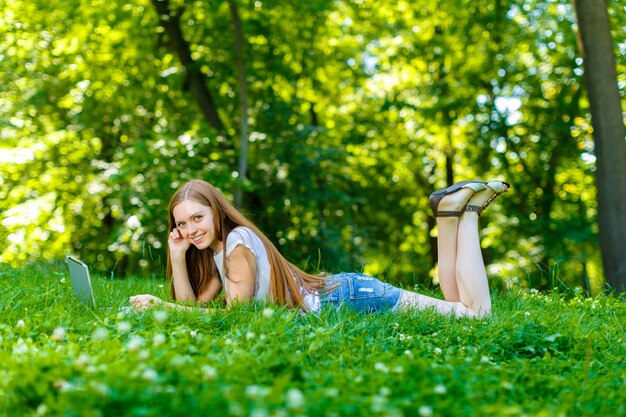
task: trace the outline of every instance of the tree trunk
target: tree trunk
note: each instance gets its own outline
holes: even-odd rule
[[[207,122],[216,130],[221,133],[225,131],[224,126],[217,112],[217,109],[206,83],[208,81],[206,75],[201,72],[198,65],[192,59],[188,42],[184,38],[180,26],[180,17],[181,13],[173,13],[170,7],[169,0],[151,0],[159,15],[160,23],[169,39],[169,46],[171,50],[177,54],[186,71],[186,84],[192,94],[196,100]]]
[[[609,24],[607,4],[604,0],[576,0],[575,3],[585,69],[585,80],[588,92],[594,133],[596,162],[596,177],[598,196],[598,216],[600,244],[606,280],[612,290],[626,292],[626,149],[624,124],[617,81],[615,59]]]
[[[235,203],[237,207],[241,207],[243,202],[243,193],[242,188],[243,182],[247,176],[248,160],[249,125],[248,124],[248,103],[246,73],[245,69],[243,51],[243,31],[240,18],[235,0],[229,0],[229,4],[233,26],[234,38],[234,55],[239,84],[240,129],[240,143],[238,167],[239,181],[235,191]]]

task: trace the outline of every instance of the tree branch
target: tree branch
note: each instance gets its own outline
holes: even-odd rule
[[[192,58],[189,44],[184,38],[180,26],[180,17],[182,13],[174,13],[170,8],[169,0],[151,0],[158,13],[160,20],[160,24],[164,29],[167,36],[169,38],[167,44],[170,49],[177,54],[186,71],[186,84],[197,102],[207,122],[216,130],[221,133],[225,132],[224,126],[218,114],[215,103],[207,86],[207,76],[201,72],[197,65]]]

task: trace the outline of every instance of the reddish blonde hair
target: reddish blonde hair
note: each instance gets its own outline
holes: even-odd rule
[[[219,190],[204,180],[191,180],[178,189],[173,195],[169,204],[169,222],[168,235],[175,227],[175,220],[173,214],[174,207],[183,201],[190,200],[210,207],[212,211],[216,238],[225,244],[229,234],[235,227],[242,226],[250,228],[262,241],[266,249],[271,270],[270,275],[269,298],[278,305],[305,308],[300,286],[309,291],[317,291],[324,287],[325,277],[318,275],[307,274],[286,260],[266,236],[227,200]],[[196,297],[206,289],[210,279],[218,274],[213,257],[213,251],[209,248],[201,250],[192,245],[187,250],[185,258],[190,283]],[[167,265],[166,274],[171,283],[172,298],[176,299],[172,276],[172,265],[168,246],[167,251]],[[228,275],[226,255],[224,257],[224,272]]]

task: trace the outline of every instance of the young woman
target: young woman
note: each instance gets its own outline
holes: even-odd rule
[[[252,300],[271,300],[277,304],[317,312],[325,305],[339,306],[346,305],[359,311],[370,312],[382,310],[421,309],[432,308],[443,314],[453,314],[457,316],[481,317],[491,314],[491,303],[486,273],[481,253],[478,230],[478,216],[496,196],[508,190],[509,184],[502,181],[462,181],[430,195],[430,205],[438,223],[438,239],[439,279],[445,301],[394,287],[375,278],[358,273],[344,273],[324,276],[308,274],[287,261],[263,233],[246,218],[214,187],[205,181],[191,180],[174,193],[169,206],[169,229],[167,275],[171,282],[171,292],[174,300],[204,303],[213,299],[224,289],[227,304]],[[149,294],[130,296],[130,303],[138,312],[156,306],[191,308],[178,304],[165,302]]]

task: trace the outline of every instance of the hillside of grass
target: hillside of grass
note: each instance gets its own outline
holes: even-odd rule
[[[361,315],[348,310],[330,310],[304,316],[297,312],[260,304],[218,310],[214,313],[155,310],[139,314],[121,311],[130,295],[148,292],[167,299],[168,288],[161,280],[93,278],[98,308],[90,310],[74,300],[66,271],[33,267],[19,270],[0,268],[0,415],[13,416],[330,416],[617,416],[626,415],[626,309],[622,300],[607,296],[588,298],[577,292],[545,294],[521,289],[493,295],[494,315],[482,322],[441,316],[431,311]]]

